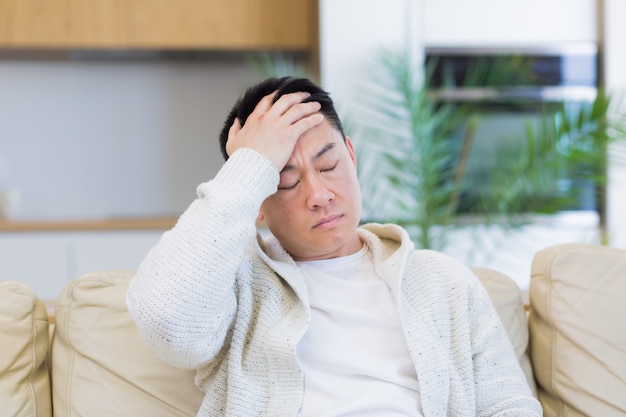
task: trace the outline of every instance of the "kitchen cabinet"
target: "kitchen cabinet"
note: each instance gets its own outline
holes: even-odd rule
[[[68,30],[67,43],[76,47],[96,47],[100,45],[108,48],[124,47],[126,43],[126,20],[125,6],[127,2],[123,0],[65,0],[68,9],[67,26]]]
[[[65,285],[70,281],[86,273],[107,269],[136,270],[147,253],[157,242],[164,230],[83,230],[26,232],[0,232],[0,279],[20,281],[32,288],[40,298],[44,299],[49,304],[53,304]]]
[[[0,233],[0,280],[9,280],[22,282],[32,288],[42,298],[48,300],[56,299],[64,285],[74,276],[71,265],[73,257],[71,249],[64,238],[59,238],[59,234],[26,234]]]
[[[136,0],[129,3],[128,18],[128,41],[134,47],[146,48],[163,47],[169,48],[242,49],[295,49],[306,50],[310,48],[317,10],[312,0],[186,0],[174,2],[169,0]]]
[[[45,47],[68,43],[68,10],[66,6],[67,0],[0,0],[0,44],[8,46],[19,46],[34,45]]]
[[[123,0],[0,0],[0,47],[37,48],[72,48],[102,46],[107,47],[122,47],[125,43],[125,27],[124,4]]]
[[[144,49],[269,50],[275,49],[299,51],[309,51],[315,48],[317,28],[317,0],[97,0],[0,0],[0,48],[50,49],[107,49],[111,48]]]

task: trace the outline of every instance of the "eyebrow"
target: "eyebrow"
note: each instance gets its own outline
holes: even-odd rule
[[[312,158],[313,161],[315,161],[322,157],[323,155],[332,149],[336,146],[336,142],[329,142],[320,149]],[[285,166],[281,171],[281,173],[291,170],[295,169],[295,165],[285,165]]]

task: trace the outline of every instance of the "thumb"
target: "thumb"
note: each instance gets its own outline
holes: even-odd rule
[[[239,118],[235,118],[235,119],[229,130],[229,138],[234,135],[235,135],[240,131],[242,126],[241,125]]]
[[[226,151],[228,155],[232,154],[234,143],[233,145],[234,140],[233,139],[238,133],[241,129],[242,127],[240,122],[238,118],[235,118],[234,122],[233,123],[229,129],[227,142],[226,145]]]

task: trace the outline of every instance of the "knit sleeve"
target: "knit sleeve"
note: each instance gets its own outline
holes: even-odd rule
[[[276,191],[279,179],[278,172],[271,162],[257,152],[247,149],[241,149],[234,153],[224,165],[213,180],[198,186],[198,196],[179,218],[174,228],[166,232],[145,258],[130,283],[126,296],[128,308],[142,336],[150,348],[160,357],[175,366],[194,369],[209,363],[221,349],[235,314],[237,303],[234,287],[236,274],[241,264],[247,246],[256,239],[255,221],[262,201]]]

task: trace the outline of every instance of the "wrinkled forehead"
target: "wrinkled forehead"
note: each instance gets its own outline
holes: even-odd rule
[[[337,146],[345,141],[341,133],[328,121],[324,120],[322,123],[310,129],[302,134],[298,139],[295,147],[296,149],[306,147],[311,152],[316,152],[327,144],[330,143],[335,143]]]

